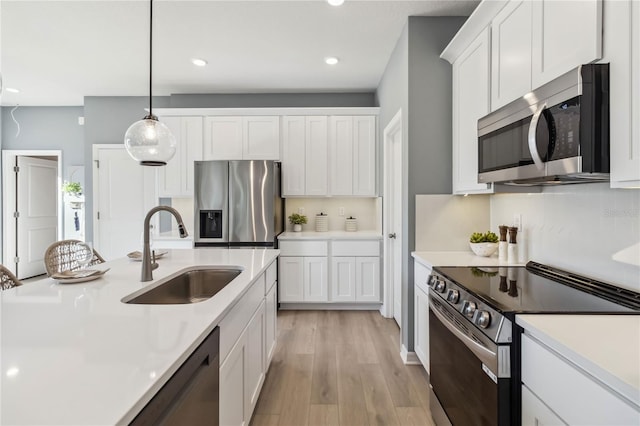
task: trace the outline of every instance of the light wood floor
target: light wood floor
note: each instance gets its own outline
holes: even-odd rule
[[[336,425],[349,426],[372,425],[405,425],[424,426],[433,425],[428,406],[428,377],[422,366],[408,366],[403,364],[400,356],[399,329],[393,319],[385,319],[376,311],[278,311],[278,347],[269,370],[251,422],[251,426],[275,426]]]

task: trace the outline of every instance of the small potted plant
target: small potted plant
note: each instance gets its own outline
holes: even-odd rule
[[[488,257],[492,255],[497,250],[498,246],[498,236],[492,232],[488,231],[485,233],[472,233],[469,244],[472,251],[478,256]]]
[[[78,197],[78,196],[82,195],[82,188],[79,182],[71,182],[65,181],[63,185],[62,186],[62,191],[72,196]]]
[[[302,224],[306,224],[307,222],[307,216],[300,214],[296,213],[292,213],[288,218],[290,222],[293,226],[293,231],[298,232],[302,231]]]

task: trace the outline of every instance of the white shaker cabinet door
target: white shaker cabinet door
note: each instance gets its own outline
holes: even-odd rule
[[[248,425],[248,421],[245,423],[245,397],[244,393],[245,381],[245,360],[246,356],[245,352],[244,337],[241,337],[229,353],[224,362],[220,367],[219,398],[219,416],[220,426],[227,426]]]
[[[355,116],[353,119],[353,196],[376,196],[376,116]]]
[[[243,126],[242,145],[242,159],[249,160],[280,160],[280,116],[247,116],[242,119]]]
[[[332,257],[331,268],[331,301],[336,302],[354,302],[356,299],[356,261],[355,257]]]
[[[279,302],[300,302],[304,301],[303,290],[304,275],[303,272],[303,257],[289,257],[281,256],[279,259],[279,277],[278,281],[279,295]]]
[[[532,2],[533,25],[532,30],[532,89],[539,87],[582,64],[590,63],[602,58],[602,0],[582,0],[578,1],[558,0],[537,0]]]
[[[305,195],[310,196],[326,196],[328,193],[328,141],[328,121],[326,116],[310,116],[306,118],[306,134],[305,141],[306,145],[305,156]]]
[[[490,101],[490,33],[488,27],[473,41],[453,64],[453,143],[452,150],[453,162],[452,166],[453,174],[452,184],[454,194],[481,193],[490,193],[494,191],[492,185],[478,183],[478,136],[477,127],[478,119],[489,113]]]
[[[492,51],[492,86],[491,110],[493,111],[527,93],[531,90],[531,53],[532,21],[532,0],[515,0],[510,2],[500,11],[491,23],[492,41],[491,45]]]
[[[176,152],[173,158],[167,162],[166,166],[158,168],[158,196],[163,197],[193,197],[194,193],[194,162],[202,160],[203,138],[203,121],[202,117],[162,117],[161,121],[165,123],[170,129],[174,135],[177,143]]]
[[[306,169],[305,164],[305,140],[306,118],[303,116],[285,116],[282,120],[282,193],[283,197],[292,196],[300,196],[305,195],[305,173]]]
[[[327,275],[328,271],[327,257],[303,257],[304,274],[304,301],[309,302],[328,302],[328,279]]]
[[[243,124],[242,117],[228,116],[217,116],[215,117],[205,117],[204,126],[203,160],[241,160],[243,157]]]
[[[265,306],[265,354],[266,366],[265,370],[268,370],[268,368],[274,355],[277,344],[277,285],[273,285],[266,295]]]
[[[380,284],[381,286],[380,273],[380,257],[356,257],[356,302],[380,302],[381,297]]]
[[[247,326],[244,333],[245,343],[245,352],[244,375],[245,385],[244,396],[245,400],[244,405],[245,412],[243,417],[248,425],[258,400],[264,381],[266,368],[264,352],[265,303],[262,302]]]
[[[522,426],[562,426],[567,425],[556,414],[533,394],[526,386],[522,385]]]
[[[166,197],[181,196],[182,161],[180,149],[181,139],[181,117],[160,117],[159,119],[165,124],[176,138],[177,146],[176,152],[174,156],[166,165],[157,169],[158,186],[157,191],[159,197]]]
[[[329,164],[330,172],[329,176],[330,186],[330,195],[334,196],[345,195],[353,195],[353,189],[354,156],[353,151],[354,142],[353,137],[354,132],[353,125],[353,117],[349,116],[331,116],[329,119]]]
[[[414,348],[417,355],[427,372],[429,372],[429,306],[428,293],[429,289],[427,283],[428,278],[431,273],[431,269],[419,263],[414,261],[414,286],[415,290],[414,317]]]

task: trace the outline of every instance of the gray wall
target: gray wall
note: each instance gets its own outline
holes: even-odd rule
[[[403,118],[403,168],[406,172],[403,179],[402,209],[403,213],[402,282],[402,343],[409,351],[413,351],[414,292],[413,283],[413,260],[409,253],[415,249],[415,194],[442,194],[451,193],[451,65],[438,57],[442,51],[464,22],[467,17],[410,17],[391,57],[376,93],[377,101],[381,108],[380,117],[380,141],[383,142],[382,130],[401,107]]]
[[[364,93],[294,93],[272,94],[263,93],[253,94],[175,94],[171,95],[170,106],[174,108],[242,108],[275,107],[368,107],[375,106],[375,95],[372,91]]]
[[[78,117],[83,116],[83,107],[79,106],[63,107],[20,107],[16,108],[13,115],[19,124],[20,132],[16,135],[18,128],[11,115],[12,107],[2,107],[2,149],[7,150],[62,150],[62,159],[63,173],[69,165],[84,165],[84,127],[78,124]]]

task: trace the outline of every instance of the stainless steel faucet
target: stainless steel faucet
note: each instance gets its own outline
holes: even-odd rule
[[[141,282],[144,282],[153,280],[152,270],[158,267],[157,263],[151,261],[151,254],[149,238],[150,219],[154,214],[159,211],[166,211],[172,214],[175,218],[178,224],[178,229],[180,238],[184,238],[188,236],[188,233],[183,223],[181,216],[178,211],[171,207],[167,206],[156,206],[149,211],[145,217],[143,233],[144,237],[143,246],[143,256],[142,263]]]

